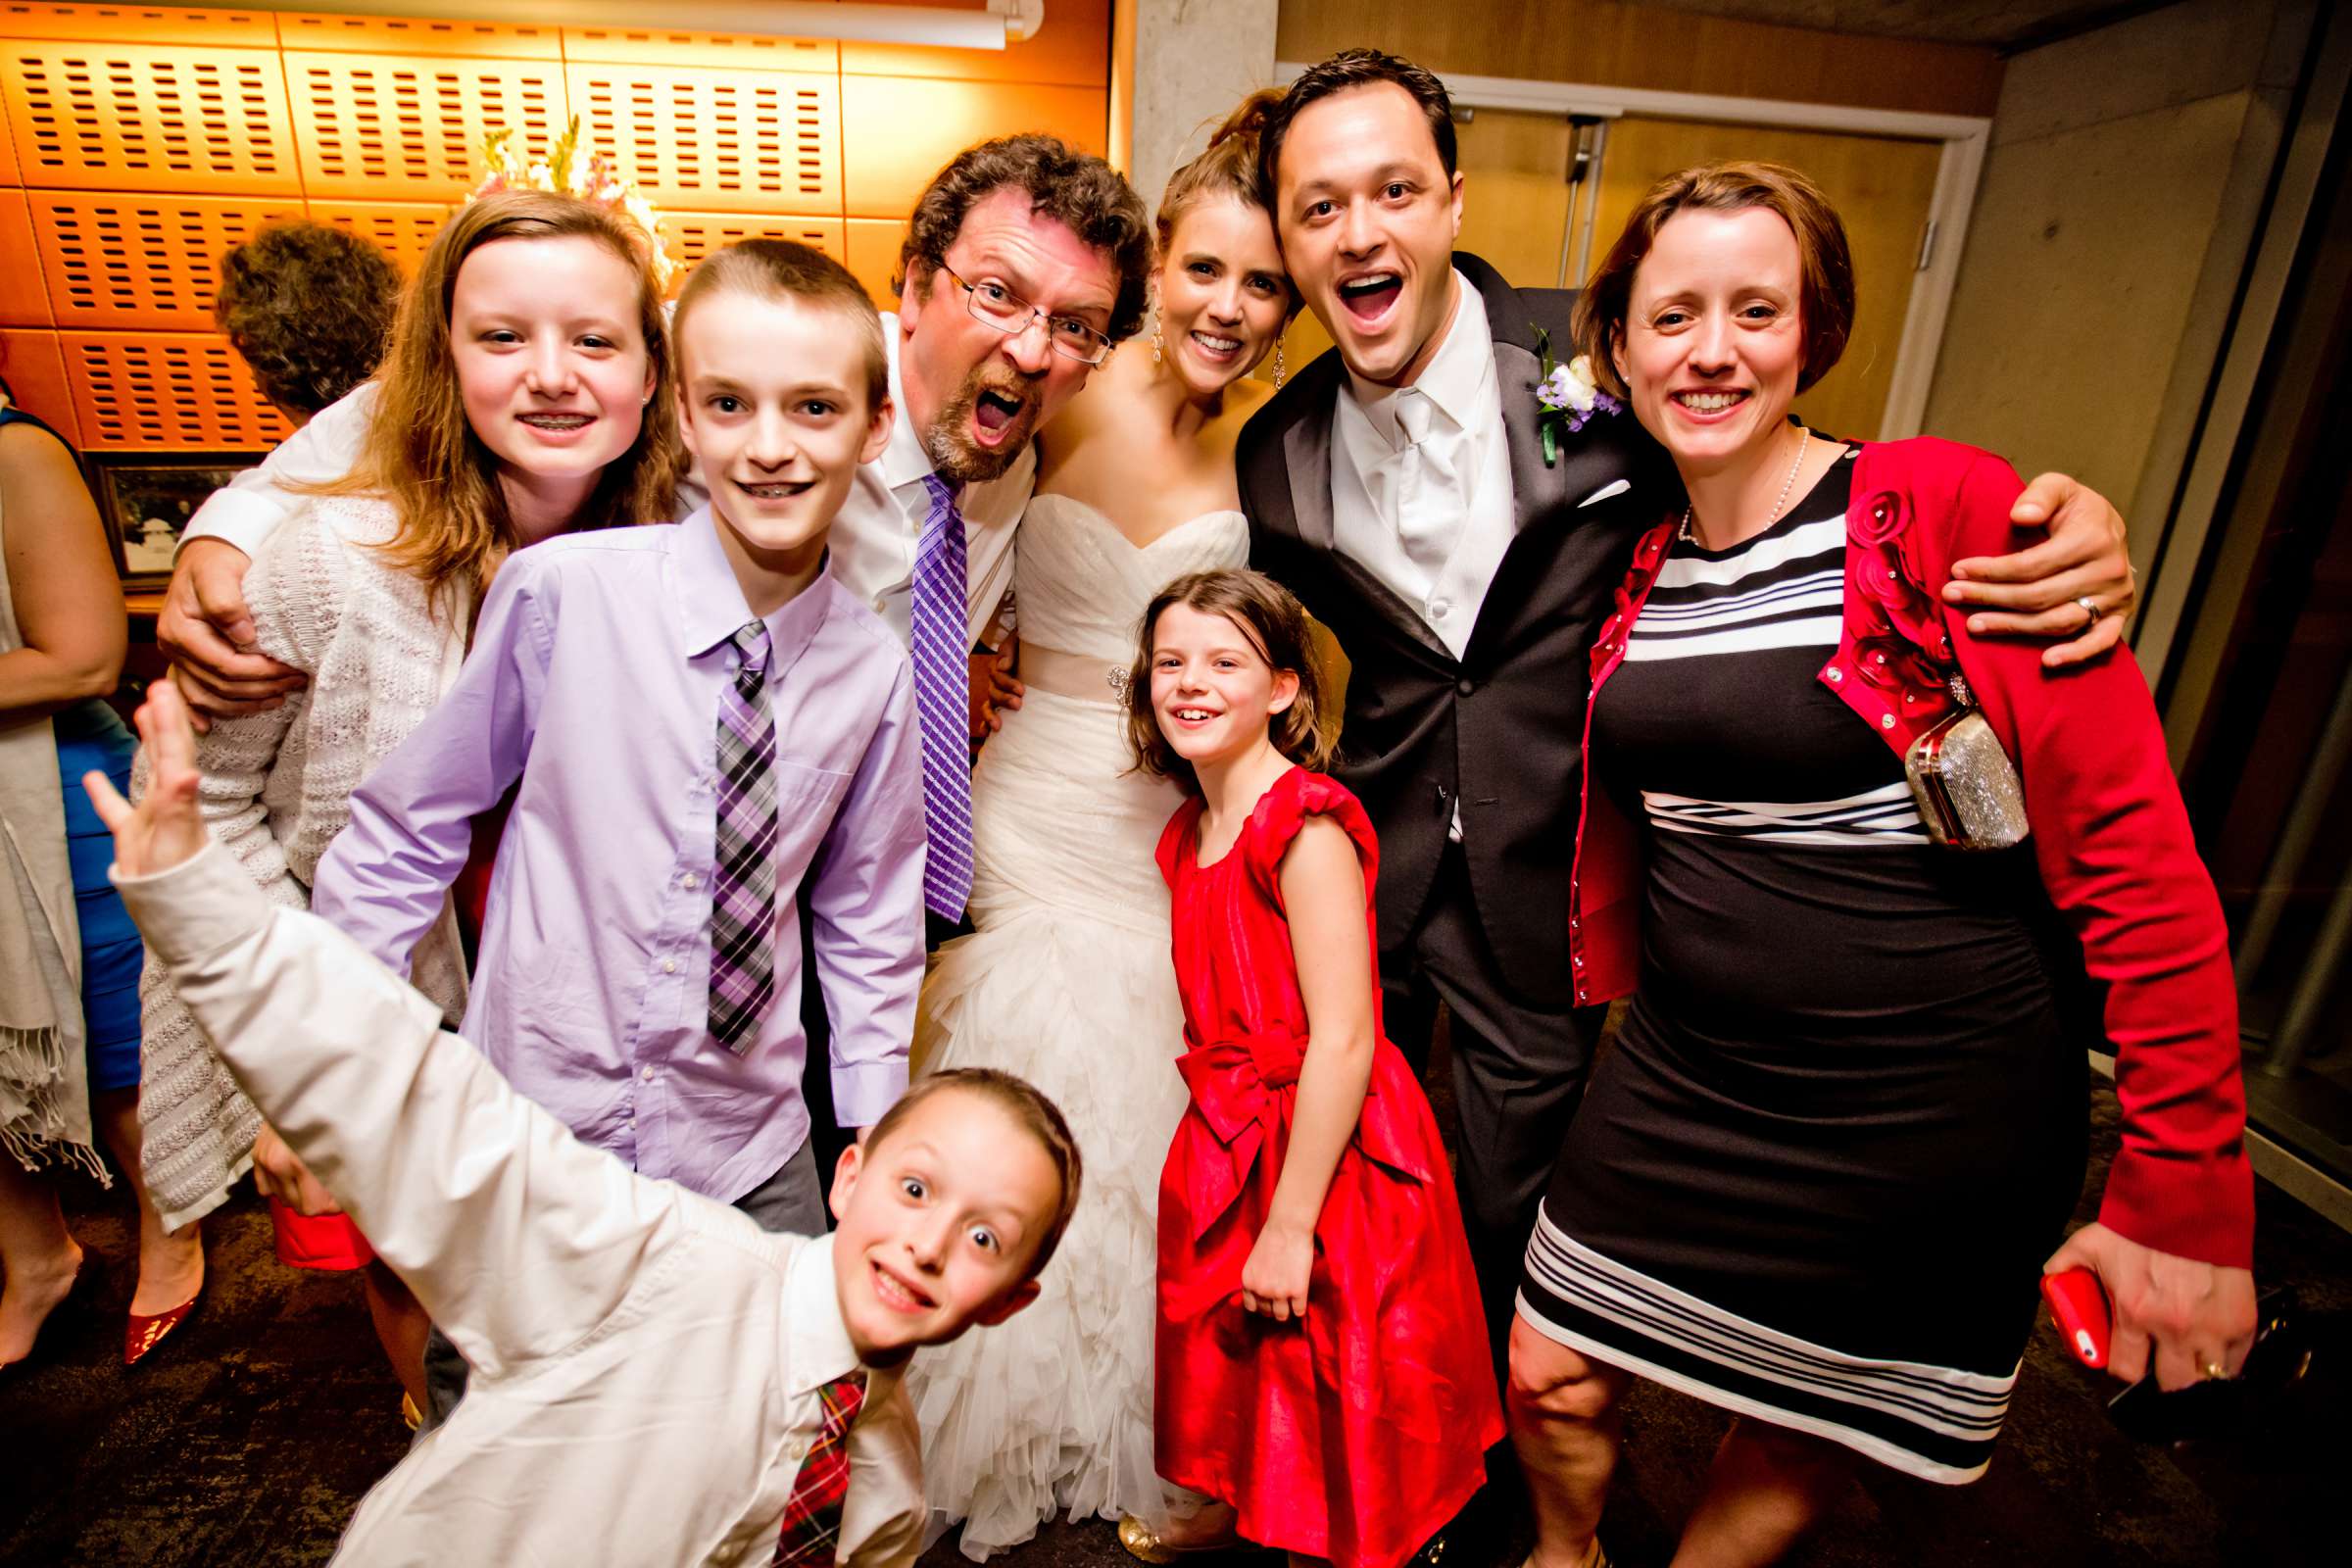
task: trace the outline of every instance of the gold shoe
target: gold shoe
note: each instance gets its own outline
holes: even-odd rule
[[[1130,1555],[1141,1561],[1156,1565],[1172,1564],[1182,1552],[1162,1541],[1152,1528],[1135,1515],[1124,1515],[1120,1520],[1117,1533],[1120,1544]]]
[[[401,1417],[407,1429],[413,1433],[418,1430],[421,1424],[422,1414],[411,1396],[404,1391],[400,1409]]]

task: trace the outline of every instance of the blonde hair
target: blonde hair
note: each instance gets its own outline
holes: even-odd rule
[[[1139,651],[1130,671],[1126,693],[1128,737],[1138,770],[1173,780],[1188,794],[1200,793],[1194,766],[1175,752],[1159,728],[1150,689],[1156,626],[1163,612],[1176,605],[1226,618],[1240,629],[1272,669],[1296,674],[1299,687],[1291,705],[1270,719],[1269,739],[1278,752],[1310,771],[1325,771],[1336,754],[1336,732],[1322,721],[1330,699],[1314,650],[1306,611],[1287,588],[1260,572],[1241,567],[1191,573],[1168,584],[1150,602],[1139,628]]]
[[[585,529],[668,519],[684,464],[677,435],[673,370],[649,237],[626,216],[597,202],[535,191],[512,190],[485,196],[459,210],[436,234],[400,305],[383,363],[374,379],[380,391],[358,463],[347,478],[318,488],[324,493],[380,495],[394,508],[398,527],[382,551],[393,565],[421,579],[436,600],[460,585],[479,592],[514,539],[494,457],[467,420],[450,341],[452,300],[461,266],[478,249],[497,240],[583,237],[603,246],[629,267],[637,280],[637,320],[654,375],[654,395],[644,407],[638,438],[601,475],[576,526]]]

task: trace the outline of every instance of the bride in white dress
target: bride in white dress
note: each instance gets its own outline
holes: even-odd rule
[[[923,1436],[925,1490],[938,1514],[964,1521],[960,1546],[974,1560],[1029,1539],[1046,1518],[1133,1515],[1156,1529],[1167,1525],[1170,1494],[1153,1468],[1152,1382],[1158,1178],[1187,1092],[1173,1064],[1183,1046],[1165,890],[1153,847],[1181,798],[1171,783],[1132,772],[1120,693],[1148,600],[1177,575],[1246,563],[1249,548],[1232,457],[1241,426],[1272,388],[1244,378],[1276,344],[1293,306],[1272,224],[1253,197],[1260,100],[1251,99],[1170,183],[1158,213],[1157,331],[1114,355],[1041,437],[1038,487],[1019,527],[1014,582],[1023,702],[983,748],[974,774],[974,933],[942,947],[926,982],[913,1054],[918,1070],[984,1064],[1025,1076],[1060,1104],[1083,1150],[1087,1189],[1035,1304],[1004,1325],[926,1351],[907,1375]]]

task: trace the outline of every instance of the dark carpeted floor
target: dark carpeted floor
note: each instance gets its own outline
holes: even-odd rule
[[[105,1264],[104,1288],[76,1319],[52,1323],[35,1364],[0,1376],[0,1563],[259,1568],[324,1561],[356,1499],[404,1450],[397,1386],[378,1356],[354,1277],[294,1273],[272,1262],[268,1218],[248,1191],[207,1223],[212,1281],[199,1315],[146,1364],[125,1374],[119,1352],[133,1265],[126,1200],[81,1185],[69,1196],[75,1232]],[[2233,1441],[2182,1452],[2134,1446],[2108,1424],[2101,1382],[2067,1362],[2047,1331],[2036,1337],[1991,1472],[1974,1488],[1943,1489],[1874,1471],[1793,1561],[1805,1568],[1975,1565],[2281,1565],[2343,1562],[2352,1450],[2345,1435],[2349,1377],[2340,1324],[2352,1320],[2352,1239],[2267,1187],[2261,1192],[2260,1278],[2294,1285],[2324,1336],[2313,1376]],[[1602,1536],[1623,1568],[1664,1568],[1725,1420],[1708,1406],[1650,1389],[1631,1406],[1627,1458]],[[1059,1525],[1004,1560],[1012,1568],[1126,1568],[1109,1525]],[[2114,1102],[2103,1090],[2092,1105],[2102,1152],[2113,1148]],[[926,1568],[960,1562],[945,1542],[926,1558]],[[1490,1568],[1459,1553],[1445,1568]]]

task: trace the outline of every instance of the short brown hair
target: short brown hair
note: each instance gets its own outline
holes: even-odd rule
[[[385,351],[402,289],[400,274],[380,248],[356,234],[306,220],[269,224],[222,256],[214,309],[216,322],[253,373],[262,394],[279,407],[310,416],[335,403],[372,374]]]
[[[1130,672],[1126,691],[1128,739],[1139,770],[1174,780],[1188,795],[1200,793],[1194,767],[1174,751],[1158,727],[1151,691],[1155,628],[1163,612],[1175,605],[1227,618],[1240,627],[1273,670],[1295,672],[1300,684],[1292,705],[1272,719],[1269,740],[1284,757],[1313,771],[1324,770],[1336,753],[1336,738],[1322,720],[1328,698],[1304,608],[1289,590],[1263,573],[1245,568],[1225,568],[1189,574],[1172,581],[1152,600],[1139,626],[1139,651]]]
[[[1126,179],[1102,159],[1077,151],[1050,134],[1026,134],[987,141],[961,151],[932,178],[915,205],[891,287],[903,297],[916,269],[929,275],[945,265],[945,253],[956,239],[972,207],[1002,188],[1020,189],[1030,198],[1032,214],[1059,220],[1086,245],[1109,256],[1116,275],[1116,294],[1107,335],[1114,343],[1135,335],[1144,320],[1151,257],[1151,228],[1142,203]]]
[[[675,386],[661,286],[653,271],[654,239],[633,219],[609,206],[565,195],[512,189],[480,197],[458,210],[437,232],[403,299],[377,381],[381,388],[356,466],[345,479],[317,487],[320,493],[377,495],[391,502],[399,520],[396,533],[381,551],[390,564],[422,580],[436,598],[461,583],[478,592],[514,540],[494,457],[467,420],[450,341],[451,314],[458,277],[466,259],[486,244],[509,239],[586,238],[620,259],[635,274],[636,318],[655,381],[635,442],[604,469],[577,522],[577,530],[670,519],[683,464],[677,434]]]
[[[839,312],[858,335],[864,362],[869,415],[889,398],[887,355],[878,312],[860,283],[839,262],[800,242],[768,238],[751,238],[732,243],[709,255],[695,267],[679,294],[670,324],[673,340],[682,361],[685,325],[689,316],[713,294],[734,290],[771,301],[794,300]]]
[[[1400,87],[1422,111],[1447,179],[1456,172],[1456,138],[1450,97],[1442,81],[1431,72],[1396,55],[1370,48],[1352,48],[1334,55],[1302,72],[1282,94],[1266,116],[1259,146],[1261,204],[1274,212],[1281,151],[1291,124],[1307,106],[1342,92],[1385,82]]]
[[[1596,380],[1620,397],[1628,392],[1613,358],[1616,341],[1626,326],[1635,275],[1667,220],[1682,211],[1733,212],[1761,207],[1781,217],[1794,235],[1801,266],[1799,314],[1803,347],[1796,389],[1801,393],[1819,381],[1840,359],[1851,329],[1856,297],[1849,244],[1839,217],[1818,187],[1797,170],[1772,163],[1737,161],[1693,167],[1661,180],[1644,195],[1576,302],[1573,330],[1579,349],[1588,356]]]
[[[1059,1205],[1030,1259],[1025,1277],[1036,1278],[1055,1251],[1079,1201],[1083,1175],[1082,1155],[1066,1121],[1056,1104],[1025,1079],[994,1068],[966,1067],[934,1071],[917,1078],[869,1129],[863,1145],[868,1159],[920,1103],[940,1093],[957,1091],[977,1095],[995,1103],[1035,1139],[1054,1167],[1062,1189]]]

